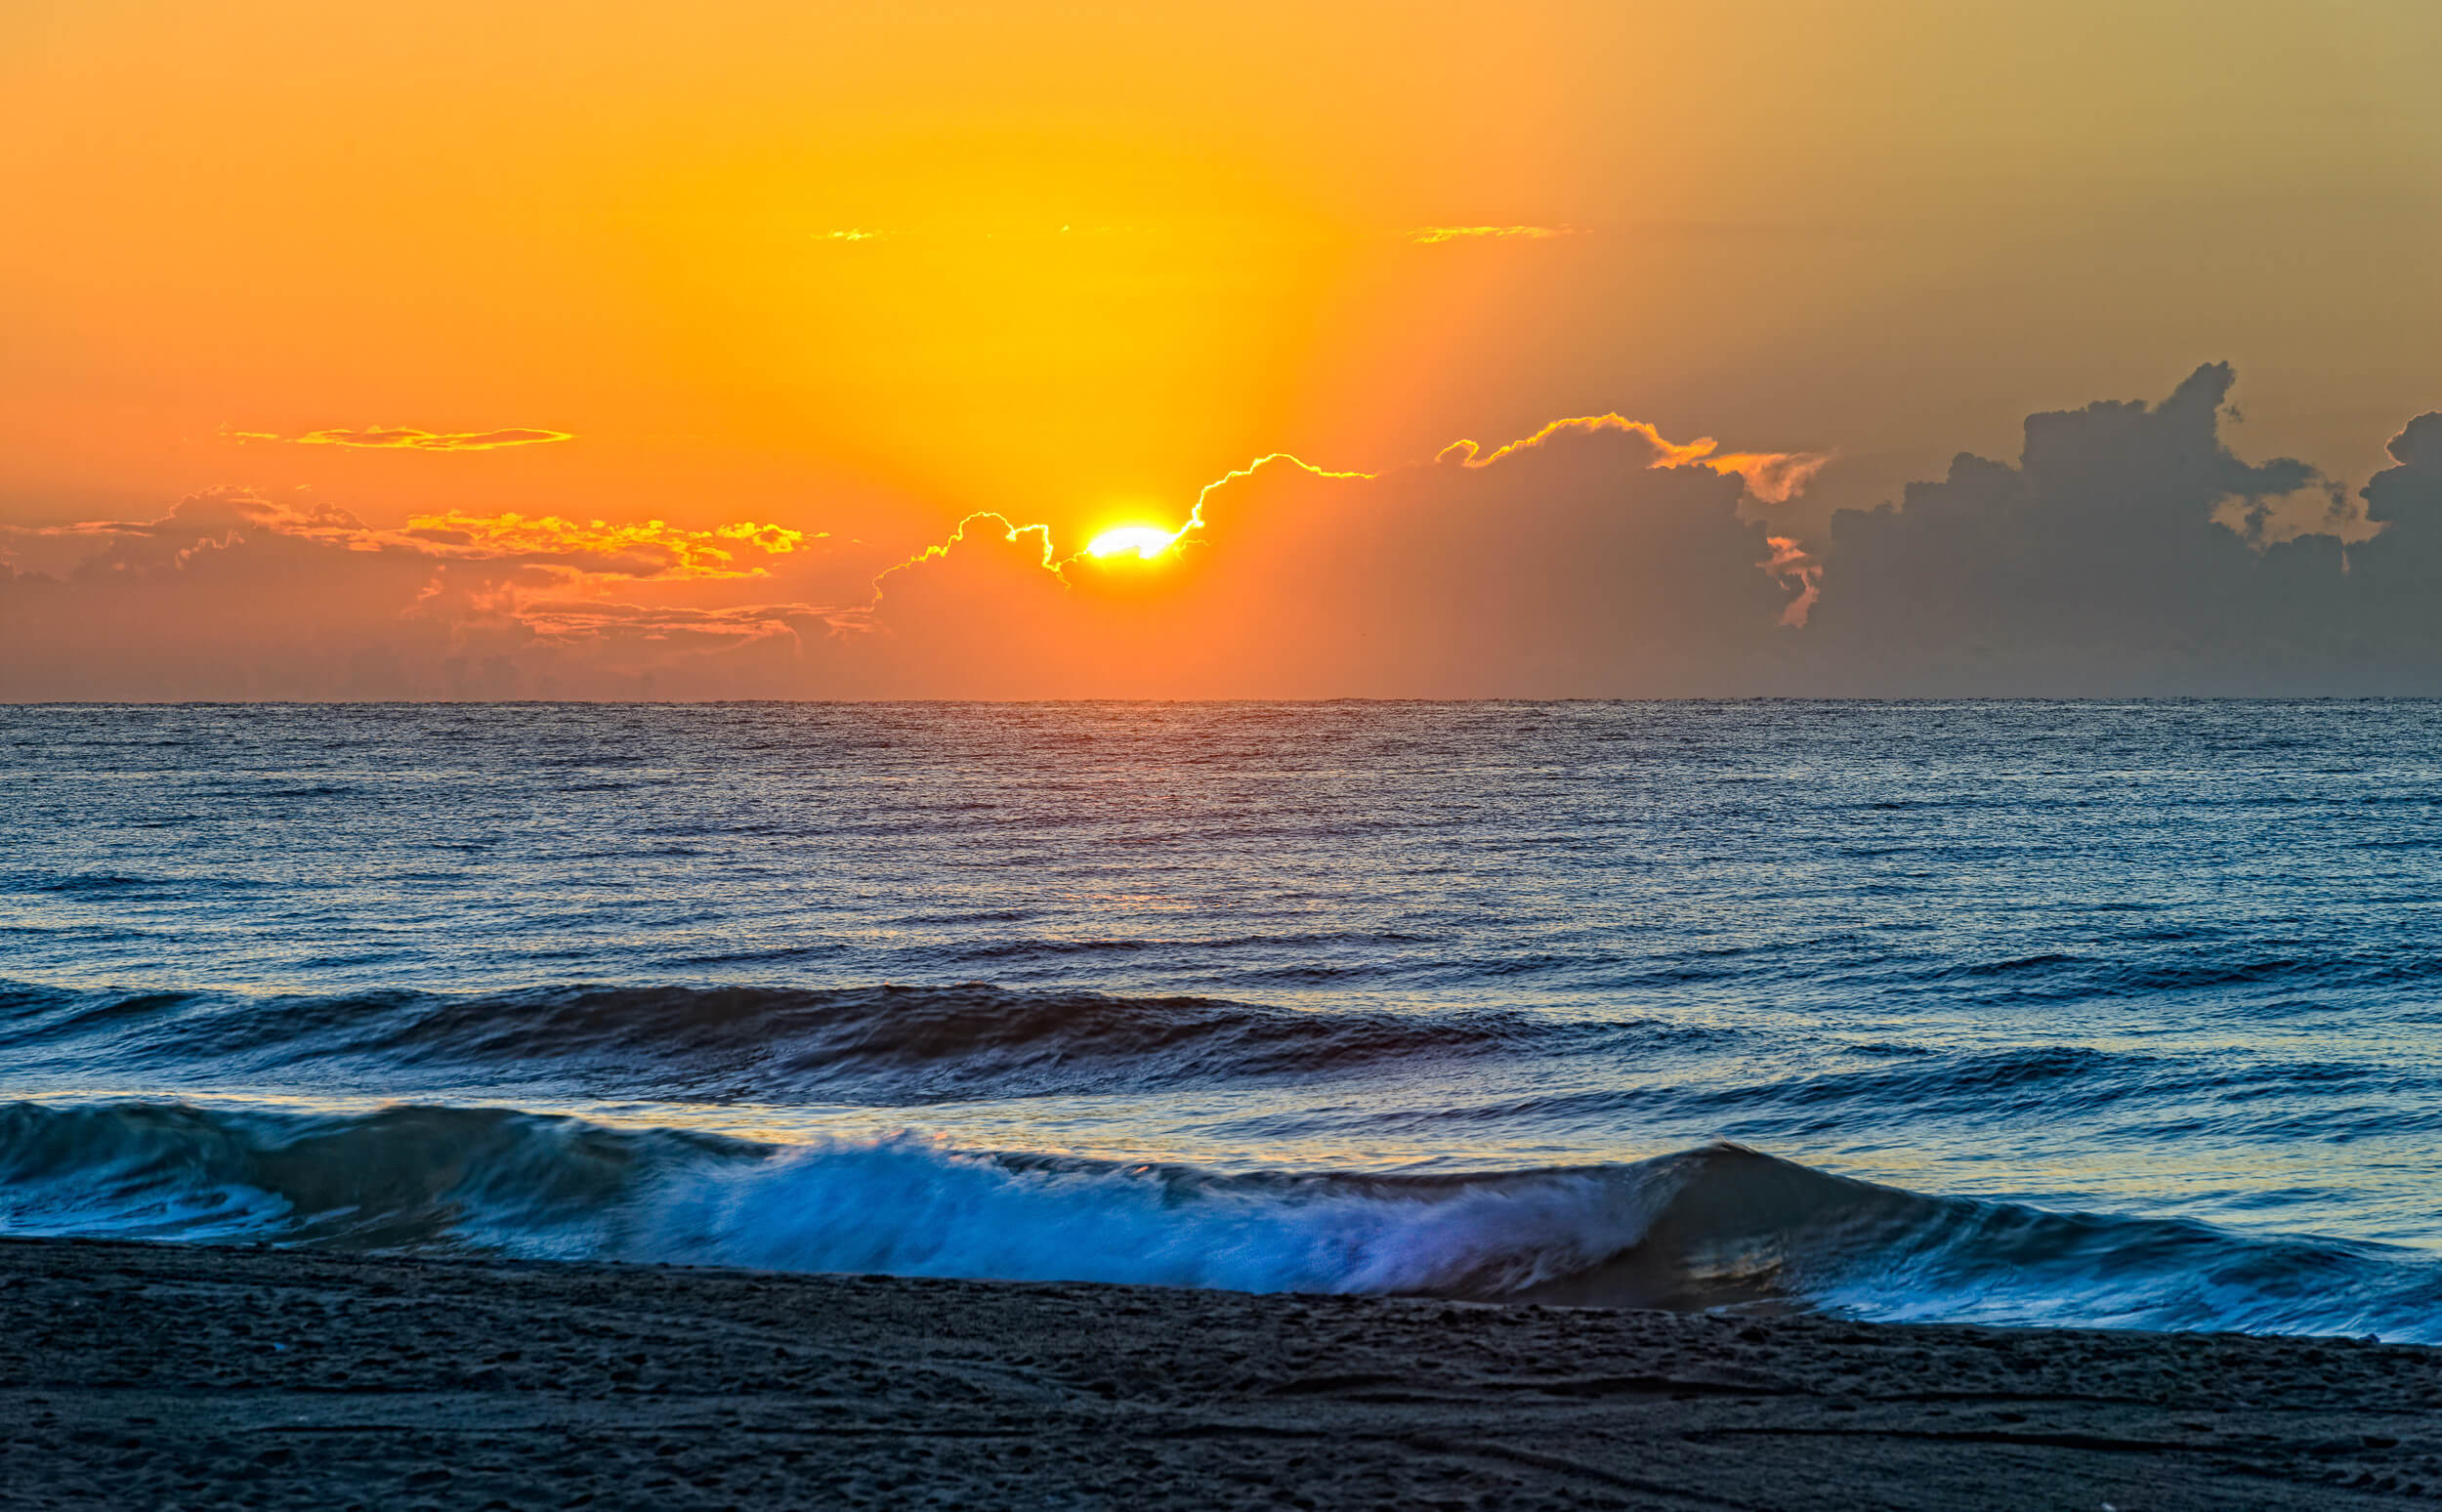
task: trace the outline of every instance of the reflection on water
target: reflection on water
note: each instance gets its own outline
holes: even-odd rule
[[[1893,1189],[2435,1249],[2433,1136],[2442,1126],[2442,705],[2187,703],[38,708],[0,713],[0,1095],[64,1112],[118,1099],[264,1117],[374,1117],[385,1102],[525,1111],[779,1147],[888,1149],[908,1129],[954,1149],[1313,1177],[1643,1167],[1725,1139]],[[145,1125],[145,1140],[234,1138],[217,1125]],[[40,1226],[21,1149],[11,1223]],[[47,1123],[39,1169],[73,1164]]]

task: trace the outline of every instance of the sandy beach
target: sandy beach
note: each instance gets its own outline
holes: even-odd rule
[[[2299,1508],[2442,1496],[2442,1350],[2329,1340],[1897,1325],[1394,1300],[325,1254],[81,1241],[0,1240],[0,1419],[9,1425],[0,1495],[10,1507],[1009,1507]]]

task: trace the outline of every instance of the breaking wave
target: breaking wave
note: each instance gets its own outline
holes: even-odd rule
[[[1728,1144],[1629,1163],[1465,1175],[1235,1174],[1039,1154],[960,1150],[918,1137],[779,1145],[487,1108],[400,1107],[353,1114],[232,1111],[157,1102],[64,1105],[0,1103],[0,1233],[85,1235],[1025,1280],[1093,1281],[1251,1290],[1399,1294],[1611,1306],[1829,1310],[1865,1318],[2377,1335],[2420,1342],[2442,1341],[2442,1268],[2420,1252],[2356,1241],[2249,1237],[2197,1223],[2084,1214],[1924,1195],[1832,1175]]]

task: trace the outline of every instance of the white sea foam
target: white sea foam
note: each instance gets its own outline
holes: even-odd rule
[[[999,1159],[905,1138],[795,1149],[759,1163],[692,1174],[662,1197],[637,1246],[640,1256],[791,1269],[1027,1280],[1132,1282],[1256,1291],[1515,1293],[1595,1266],[1642,1239],[1672,1182],[1635,1167],[1427,1185],[1312,1180],[1231,1181],[1156,1167]]]
[[[1240,1173],[959,1148],[916,1135],[780,1146],[486,1108],[400,1107],[369,1113],[262,1113],[134,1102],[64,1107],[0,1103],[0,1232],[227,1240],[1024,1281],[1126,1282],[1242,1290],[1393,1294],[1632,1306],[1818,1308],[1879,1319],[2360,1334],[2442,1342],[2442,1268],[2423,1252],[2353,1241],[2252,1236],[2209,1226],[1934,1197],[1844,1178],[1728,1145],[1616,1165],[1447,1175]]]

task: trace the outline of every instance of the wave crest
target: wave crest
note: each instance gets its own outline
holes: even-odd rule
[[[1115,1281],[1265,1291],[1357,1292],[1670,1308],[1819,1308],[1882,1319],[2364,1334],[2442,1340],[2442,1268],[2421,1252],[2334,1240],[2250,1237],[2195,1223],[2077,1214],[1917,1194],[1828,1174],[1737,1146],[1717,1145],[1617,1165],[1448,1175],[1235,1174],[1039,1154],[962,1151],[917,1137],[782,1146],[483,1108],[399,1107],[359,1115],[235,1112],[154,1103],[65,1106],[0,1104],[0,1230],[577,1257],[1010,1280]]]

